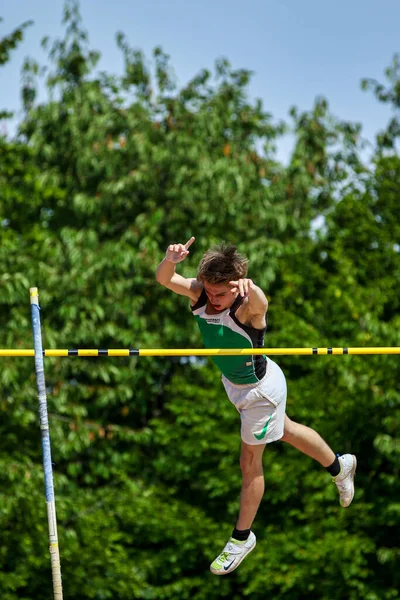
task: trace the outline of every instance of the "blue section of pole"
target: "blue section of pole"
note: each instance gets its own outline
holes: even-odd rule
[[[44,468],[45,490],[48,520],[51,564],[53,583],[53,592],[54,600],[63,600],[61,569],[58,542],[56,514],[50,440],[46,391],[42,342],[39,301],[37,288],[30,288],[32,324],[34,344],[35,364],[39,405],[40,426],[42,437],[43,461]]]
[[[44,472],[46,501],[50,502],[54,501],[54,490],[51,451],[49,428],[46,390],[45,379],[40,316],[37,288],[31,288],[31,308],[34,348],[35,352],[35,365],[39,406],[40,428],[41,428]]]

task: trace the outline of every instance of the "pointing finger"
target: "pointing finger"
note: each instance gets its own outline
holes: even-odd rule
[[[185,246],[184,244],[186,250],[190,247],[195,240],[195,237],[193,236],[186,242]]]

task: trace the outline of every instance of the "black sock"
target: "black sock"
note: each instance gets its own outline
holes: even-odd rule
[[[246,541],[248,538],[250,534],[250,529],[243,530],[239,530],[235,528],[232,533],[232,536],[235,540],[240,541]]]
[[[331,476],[336,477],[340,472],[340,464],[338,459],[338,455],[337,454],[334,461],[330,466],[326,467],[326,469]]]

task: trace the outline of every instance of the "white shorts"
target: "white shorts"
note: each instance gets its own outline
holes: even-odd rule
[[[284,374],[277,364],[268,358],[267,363],[267,370],[264,378],[257,383],[240,385],[231,383],[226,377],[222,375],[222,381],[229,399],[241,415],[241,438],[246,444],[253,445],[270,443],[278,440],[283,436],[287,394],[287,388]]]

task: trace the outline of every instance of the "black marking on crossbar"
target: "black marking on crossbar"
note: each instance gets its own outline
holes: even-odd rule
[[[332,348],[327,348],[327,354],[332,354]]]
[[[316,348],[312,348],[312,352],[313,356],[314,354],[318,354],[318,349]]]
[[[348,354],[348,349],[349,348],[345,347],[343,349],[343,354]]]
[[[132,356],[139,355],[139,350],[137,349],[130,349],[129,352],[129,356]]]
[[[78,350],[76,349],[72,350],[68,350],[68,356],[78,356]]]
[[[98,356],[108,356],[108,350],[106,349],[99,349],[98,352]]]

